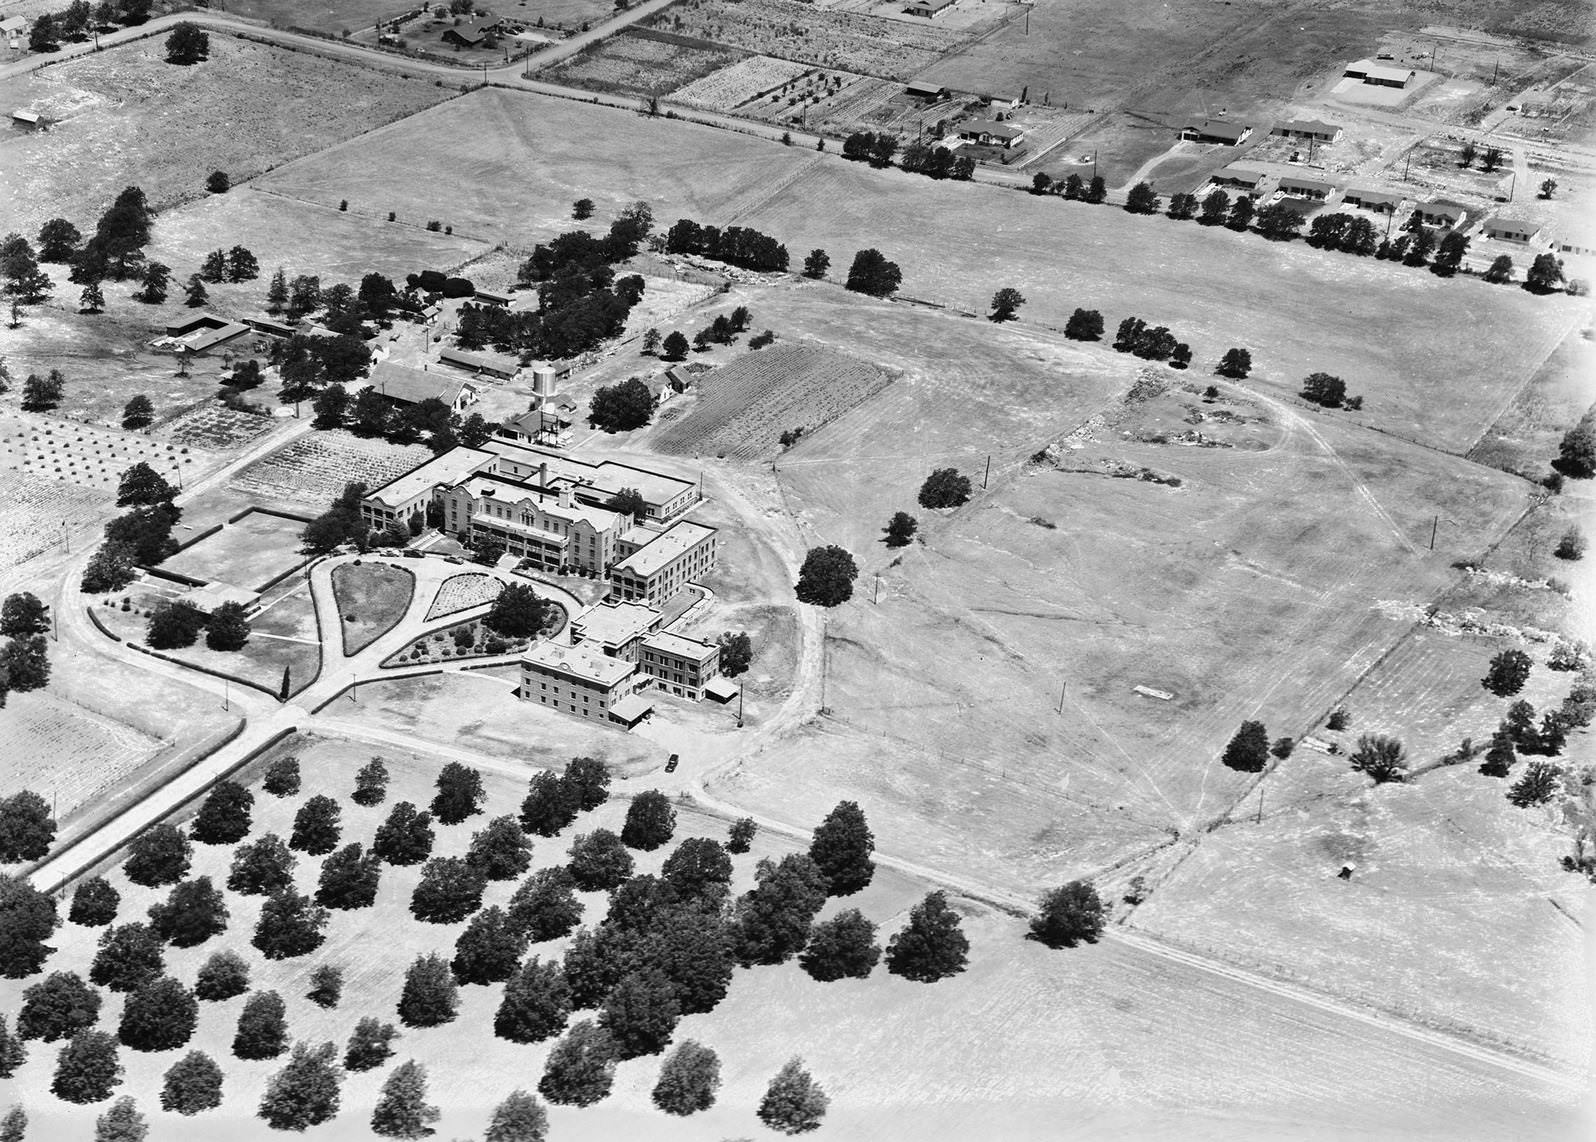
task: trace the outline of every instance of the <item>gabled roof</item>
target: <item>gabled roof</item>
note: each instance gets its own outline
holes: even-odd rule
[[[450,346],[443,349],[440,353],[440,360],[446,363],[475,371],[479,370],[511,376],[519,370],[519,359],[510,355],[485,352],[472,352]]]
[[[1283,132],[1287,131],[1301,133],[1328,134],[1335,134],[1343,129],[1338,125],[1316,120],[1290,120],[1275,125],[1273,130],[1277,132]]]
[[[1335,189],[1335,185],[1327,182],[1287,175],[1283,175],[1279,180],[1279,187],[1284,190],[1296,189],[1318,191],[1327,193]]]
[[[1489,231],[1504,231],[1518,233],[1536,233],[1544,228],[1543,224],[1524,219],[1497,216],[1485,222],[1485,229]]]
[[[1397,204],[1405,199],[1403,193],[1368,188],[1352,187],[1346,191],[1345,198],[1358,200],[1365,203],[1372,202]]]
[[[1265,177],[1264,172],[1248,168],[1231,165],[1227,165],[1214,174],[1213,178],[1245,183],[1255,185]]]
[[[1425,214],[1457,218],[1463,217],[1467,212],[1467,208],[1461,204],[1445,200],[1438,200],[1420,205],[1419,210]]]
[[[1366,70],[1366,76],[1370,79],[1396,80],[1406,83],[1416,74],[1413,69],[1399,68],[1380,65],[1371,65]]]
[[[959,131],[961,135],[976,134],[985,134],[1000,138],[1010,139],[1019,137],[1024,134],[1024,130],[1003,123],[981,120],[972,120],[960,126]]]
[[[1250,130],[1250,125],[1224,120],[1207,119],[1195,124],[1190,124],[1185,128],[1185,132],[1223,139],[1238,140]]]
[[[427,372],[388,362],[380,362],[372,368],[370,378],[372,387],[388,399],[405,403],[416,404],[435,397],[452,408],[459,399],[466,385],[463,380],[440,373]]]

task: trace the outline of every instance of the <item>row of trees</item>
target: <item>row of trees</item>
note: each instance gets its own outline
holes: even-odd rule
[[[972,180],[975,168],[975,160],[967,155],[956,156],[949,148],[940,144],[918,141],[904,147],[897,165],[906,172],[921,174],[934,179]],[[899,140],[891,133],[855,132],[843,140],[842,153],[846,159],[868,162],[872,167],[883,169],[893,165],[893,159],[899,150]]]
[[[178,489],[142,461],[124,471],[119,483],[117,506],[132,509],[105,525],[104,541],[87,564],[81,582],[81,589],[88,594],[104,593],[125,587],[133,580],[135,567],[158,565],[179,546],[171,534],[182,514],[173,501]]]
[[[118,26],[137,26],[147,22],[151,11],[151,0],[105,0],[93,6],[86,0],[75,0],[64,9],[54,12],[41,12],[35,16],[29,32],[29,51],[41,53],[55,51],[62,42],[83,42],[97,32],[111,30]]]
[[[51,627],[50,609],[29,591],[10,594],[0,606],[0,634],[5,640],[0,646],[0,708],[4,707],[8,694],[14,691],[19,693],[42,689],[48,681],[50,673],[47,634]],[[7,852],[34,848],[37,844],[37,832],[26,825],[28,813],[9,811],[6,806],[18,807],[13,798],[11,802],[0,802],[0,861],[27,859],[32,857],[6,857]],[[13,827],[21,830],[20,839],[12,840],[6,835]],[[38,808],[30,801],[31,809]]]
[[[475,412],[463,416],[453,411],[440,398],[430,397],[418,402],[396,405],[379,388],[368,386],[352,397],[342,382],[326,384],[312,399],[313,427],[324,430],[347,428],[357,436],[382,437],[401,445],[422,441],[437,455],[460,445],[478,449],[494,435],[498,425]]]
[[[699,256],[759,272],[787,272],[789,259],[786,247],[770,236],[754,229],[735,226],[724,229],[700,224],[690,219],[683,218],[677,221],[665,234],[665,253]]]

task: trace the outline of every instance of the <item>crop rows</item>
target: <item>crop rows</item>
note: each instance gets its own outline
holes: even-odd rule
[[[428,449],[419,445],[400,446],[378,439],[365,439],[341,431],[320,433],[297,441],[245,469],[230,483],[233,489],[258,495],[321,506],[333,500],[349,482],[363,482],[370,490],[382,486],[431,457]]]
[[[813,69],[805,65],[763,56],[752,56],[725,67],[692,82],[672,93],[672,100],[713,110],[729,111],[767,92],[773,92],[809,74]]]

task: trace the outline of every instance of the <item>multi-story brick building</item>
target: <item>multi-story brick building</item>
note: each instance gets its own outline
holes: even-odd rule
[[[519,697],[566,714],[601,722],[619,724],[631,728],[651,712],[652,704],[635,692],[647,682],[635,663],[606,656],[586,647],[539,643],[522,655]]]
[[[717,529],[686,520],[671,525],[666,530],[623,557],[609,571],[612,597],[625,601],[640,601],[655,606],[662,605],[689,583],[704,576],[716,565]]]

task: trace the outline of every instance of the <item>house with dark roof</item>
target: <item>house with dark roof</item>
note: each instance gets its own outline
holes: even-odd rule
[[[1445,200],[1437,200],[1417,206],[1417,210],[1424,225],[1445,229],[1453,229],[1462,223],[1467,216],[1467,208],[1461,204]]]
[[[1179,135],[1182,140],[1213,144],[1230,145],[1238,145],[1251,135],[1253,128],[1249,125],[1224,120],[1206,119],[1199,123],[1187,125]]]
[[[954,5],[955,0],[914,0],[902,10],[907,15],[929,19],[933,19],[946,10]]]
[[[944,87],[930,83],[914,81],[907,84],[905,90],[906,94],[912,97],[935,102],[948,98],[948,90]]]
[[[1256,191],[1265,177],[1264,172],[1249,168],[1232,165],[1227,165],[1212,175],[1210,181],[1216,186],[1234,186],[1251,192]]]
[[[480,46],[485,38],[482,32],[476,29],[463,27],[446,29],[441,37],[442,41],[463,48],[474,48]]]
[[[1344,70],[1343,77],[1360,79],[1366,85],[1407,88],[1418,74],[1415,70],[1384,65],[1366,58],[1349,63]]]
[[[1278,188],[1288,197],[1321,201],[1326,200],[1337,188],[1331,183],[1289,175],[1284,175],[1279,179]]]
[[[513,378],[520,369],[518,358],[510,355],[487,352],[472,352],[453,347],[446,347],[440,351],[440,362],[475,373],[494,376],[506,379]]]
[[[1404,200],[1403,194],[1364,187],[1350,187],[1346,191],[1342,199],[1346,204],[1381,213],[1394,213]]]
[[[371,387],[393,404],[401,406],[419,404],[426,400],[436,398],[453,412],[460,412],[479,398],[476,387],[466,380],[446,374],[415,369],[384,361],[377,364],[371,370],[370,379]]]
[[[1023,138],[1025,133],[1023,129],[1010,124],[984,120],[973,120],[960,125],[957,137],[983,145],[998,146],[1006,149],[1017,145]]]
[[[1271,135],[1327,144],[1331,144],[1339,140],[1343,133],[1343,128],[1339,125],[1313,120],[1290,120],[1273,125]]]

